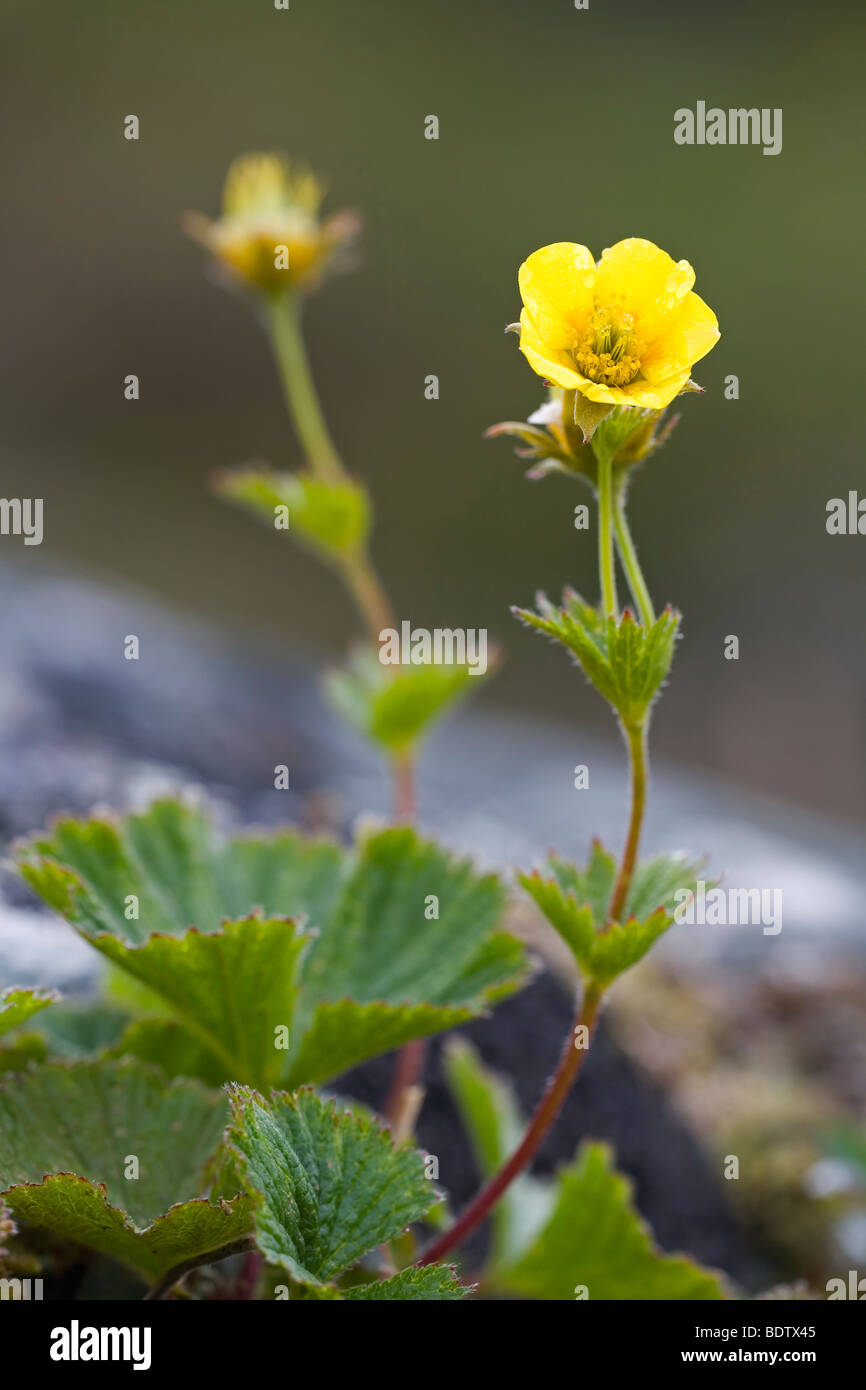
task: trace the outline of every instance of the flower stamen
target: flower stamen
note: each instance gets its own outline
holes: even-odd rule
[[[632,316],[627,312],[616,318],[607,310],[596,307],[590,320],[588,330],[574,349],[572,355],[576,364],[585,377],[591,381],[608,386],[621,387],[630,383],[638,374],[645,345],[636,338]]]

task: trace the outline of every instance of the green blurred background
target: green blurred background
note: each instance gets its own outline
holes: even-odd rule
[[[647,236],[697,267],[697,290],[719,314],[723,340],[695,372],[708,394],[684,399],[679,431],[633,485],[632,520],[655,599],[683,607],[685,639],[655,727],[660,752],[790,800],[862,819],[866,747],[862,605],[865,538],[826,535],[825,502],[863,484],[862,76],[866,15],[859,3],[634,3],[594,0],[580,13],[569,0],[367,0],[293,0],[287,13],[265,0],[87,0],[86,4],[2,0],[4,213],[0,230],[5,303],[2,371],[3,495],[46,498],[46,544],[13,552],[22,565],[48,560],[159,594],[179,606],[270,633],[275,647],[311,642],[339,651],[355,621],[337,582],[277,537],[207,495],[212,470],[258,458],[286,467],[299,461],[262,333],[241,300],[214,287],[178,225],[185,208],[214,212],[228,160],[248,148],[282,149],[313,164],[330,181],[329,209],[358,206],[366,216],[363,263],[311,302],[307,326],[323,398],[348,466],[368,480],[378,501],[377,560],[402,616],[420,625],[487,626],[507,650],[507,665],[483,698],[575,717],[609,735],[608,715],[560,654],[515,626],[506,606],[570,582],[595,595],[594,536],[572,530],[572,506],[588,497],[562,478],[531,485],[507,443],[481,440],[486,424],[532,411],[543,391],[503,326],[517,315],[516,267],[537,246],[565,238],[601,248],[627,235]],[[709,105],[784,108],[784,150],[773,159],[756,147],[680,148],[673,143],[673,112],[703,99]],[[140,374],[141,402],[123,401],[123,377]],[[123,140],[123,117],[140,116],[141,141]],[[740,662],[722,659],[728,633],[740,636]],[[441,400],[424,400],[426,374],[440,376]],[[440,117],[440,141],[423,139],[426,114]],[[726,374],[739,375],[740,400],[723,399]]]

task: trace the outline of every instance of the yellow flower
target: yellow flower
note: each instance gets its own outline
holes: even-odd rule
[[[710,351],[720,336],[716,316],[692,289],[696,275],[688,261],[677,262],[648,240],[630,237],[605,250],[597,265],[586,246],[558,242],[534,252],[519,269],[519,287],[524,306],[520,321],[520,348],[535,371],[551,382],[602,404],[662,409],[688,384],[692,365]]]
[[[189,214],[184,222],[188,233],[203,244],[219,263],[235,277],[259,289],[274,292],[290,287],[306,289],[315,287],[325,270],[339,269],[342,256],[359,231],[359,218],[352,212],[339,213],[323,221],[318,215],[324,191],[310,171],[294,168],[281,156],[270,154],[248,154],[234,161],[228,172],[223,190],[222,215],[213,222],[199,214]]]

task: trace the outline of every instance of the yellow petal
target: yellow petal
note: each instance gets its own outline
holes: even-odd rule
[[[682,390],[689,378],[689,369],[685,368],[658,382],[649,382],[639,377],[623,389],[629,405],[657,410],[664,409]]]
[[[518,278],[519,287],[525,310],[539,337],[547,346],[556,349],[571,349],[583,334],[584,328],[593,308],[593,293],[596,271],[592,253],[584,246],[566,241],[545,246],[531,255],[520,267]]]
[[[690,367],[708,353],[719,339],[720,333],[716,316],[706,303],[694,292],[689,292],[678,310],[672,315],[655,340],[649,343],[641,359],[641,374],[650,382],[657,383],[686,367]]]
[[[670,256],[651,242],[640,238],[628,238],[604,250],[597,272],[596,290],[601,305],[634,315],[636,336],[648,343],[657,337],[672,313],[680,306],[694,284],[695,272],[687,261],[674,262]]]
[[[557,349],[539,335],[525,308],[521,315],[520,349],[532,367],[539,375],[557,385],[569,389],[577,389],[585,380],[577,370],[569,353],[564,349]]]

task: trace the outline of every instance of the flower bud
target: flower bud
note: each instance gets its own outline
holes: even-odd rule
[[[273,295],[289,288],[306,292],[316,287],[323,275],[346,267],[346,253],[357,237],[361,221],[356,213],[344,211],[323,220],[319,215],[324,190],[312,173],[275,154],[247,154],[234,161],[228,172],[223,191],[221,216],[213,221],[196,212],[185,217],[185,228],[192,237],[204,245],[219,266],[234,280]]]

